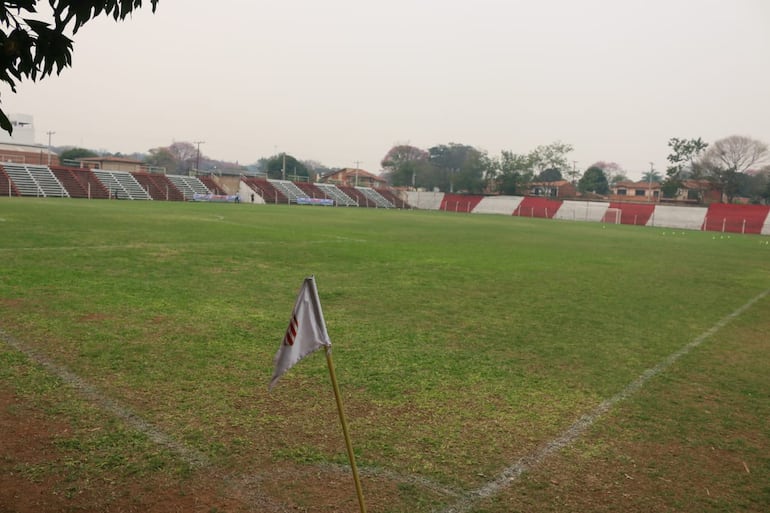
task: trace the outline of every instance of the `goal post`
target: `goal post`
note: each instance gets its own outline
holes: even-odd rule
[[[602,223],[607,224],[621,224],[621,220],[622,210],[618,208],[607,208],[604,214],[602,219]]]

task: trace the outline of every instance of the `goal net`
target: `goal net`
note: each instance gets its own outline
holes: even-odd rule
[[[605,212],[603,217],[602,222],[606,224],[621,224],[621,216],[622,212],[621,209],[615,208],[608,208]]]

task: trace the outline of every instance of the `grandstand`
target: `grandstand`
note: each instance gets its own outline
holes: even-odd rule
[[[165,175],[168,179],[183,195],[185,200],[191,200],[195,194],[211,194],[211,192],[197,177],[193,177],[180,175]]]
[[[405,201],[389,189],[385,188],[374,188],[375,192],[376,191],[386,199],[393,205],[397,208],[402,209],[411,207]]]
[[[306,197],[305,193],[295,183],[288,180],[282,180],[268,179],[267,181],[272,184],[274,188],[278,190],[288,199],[289,203],[297,203],[297,199]]]
[[[261,197],[264,203],[283,204],[289,204],[289,198],[287,197],[274,186],[271,182],[266,179],[250,177],[242,178],[242,182]]]
[[[355,199],[354,199],[332,184],[320,183],[313,184],[317,187],[329,197],[334,200],[336,205],[340,206],[359,206]]]
[[[18,164],[6,162],[2,164],[7,182],[6,184],[6,193],[14,188],[18,196],[49,197],[70,197],[67,191],[58,179],[47,166]],[[8,184],[13,183],[13,188]]]
[[[219,195],[224,195],[228,193],[218,185],[211,176],[202,176],[198,178],[205,187],[214,194]]]
[[[183,194],[166,175],[158,174],[154,174],[143,172],[132,172],[133,176],[154,200],[177,201],[183,201],[186,199]]]
[[[110,193],[111,197],[118,199],[145,200],[153,200],[148,193],[134,177],[131,173],[120,171],[112,171],[96,169],[92,169],[91,171]]]
[[[374,207],[387,208],[395,208],[395,205],[389,201],[387,199],[374,189],[369,187],[354,187],[359,191],[364,194],[369,201],[374,202]]]
[[[52,172],[57,176],[72,198],[105,199],[109,198],[109,192],[105,187],[88,168],[76,168],[60,166],[51,166]]]
[[[314,184],[307,182],[296,182],[296,185],[302,190],[306,197],[313,199],[335,199],[330,197],[320,188]]]
[[[240,201],[247,203],[296,204],[298,198],[331,199],[336,206],[347,206],[381,208],[417,208],[454,212],[495,214],[577,221],[605,222],[652,227],[770,235],[770,206],[713,204],[707,207],[660,205],[655,203],[613,202],[565,200],[528,196],[489,196],[417,191],[403,192],[403,198],[390,189],[325,183],[296,182],[243,176],[238,180]],[[201,178],[136,171],[132,172],[60,166],[33,165],[7,162],[0,164],[0,197],[19,196],[103,199],[108,198],[175,201],[191,200],[195,194],[228,194],[210,177]]]

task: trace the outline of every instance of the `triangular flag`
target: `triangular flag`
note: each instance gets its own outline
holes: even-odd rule
[[[313,276],[305,279],[298,295],[286,333],[274,360],[275,368],[269,387],[271,390],[282,375],[303,358],[324,346],[331,346]]]

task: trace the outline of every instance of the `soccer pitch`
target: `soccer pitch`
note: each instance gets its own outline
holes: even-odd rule
[[[0,199],[0,444],[0,505],[15,511],[107,510],[166,511],[358,511],[325,359],[316,353],[292,368],[268,394],[273,357],[285,332],[298,287],[308,274],[316,277],[369,512],[650,511],[766,511],[770,503],[770,365],[770,245],[761,237],[498,216],[370,209],[159,202],[13,199]]]

